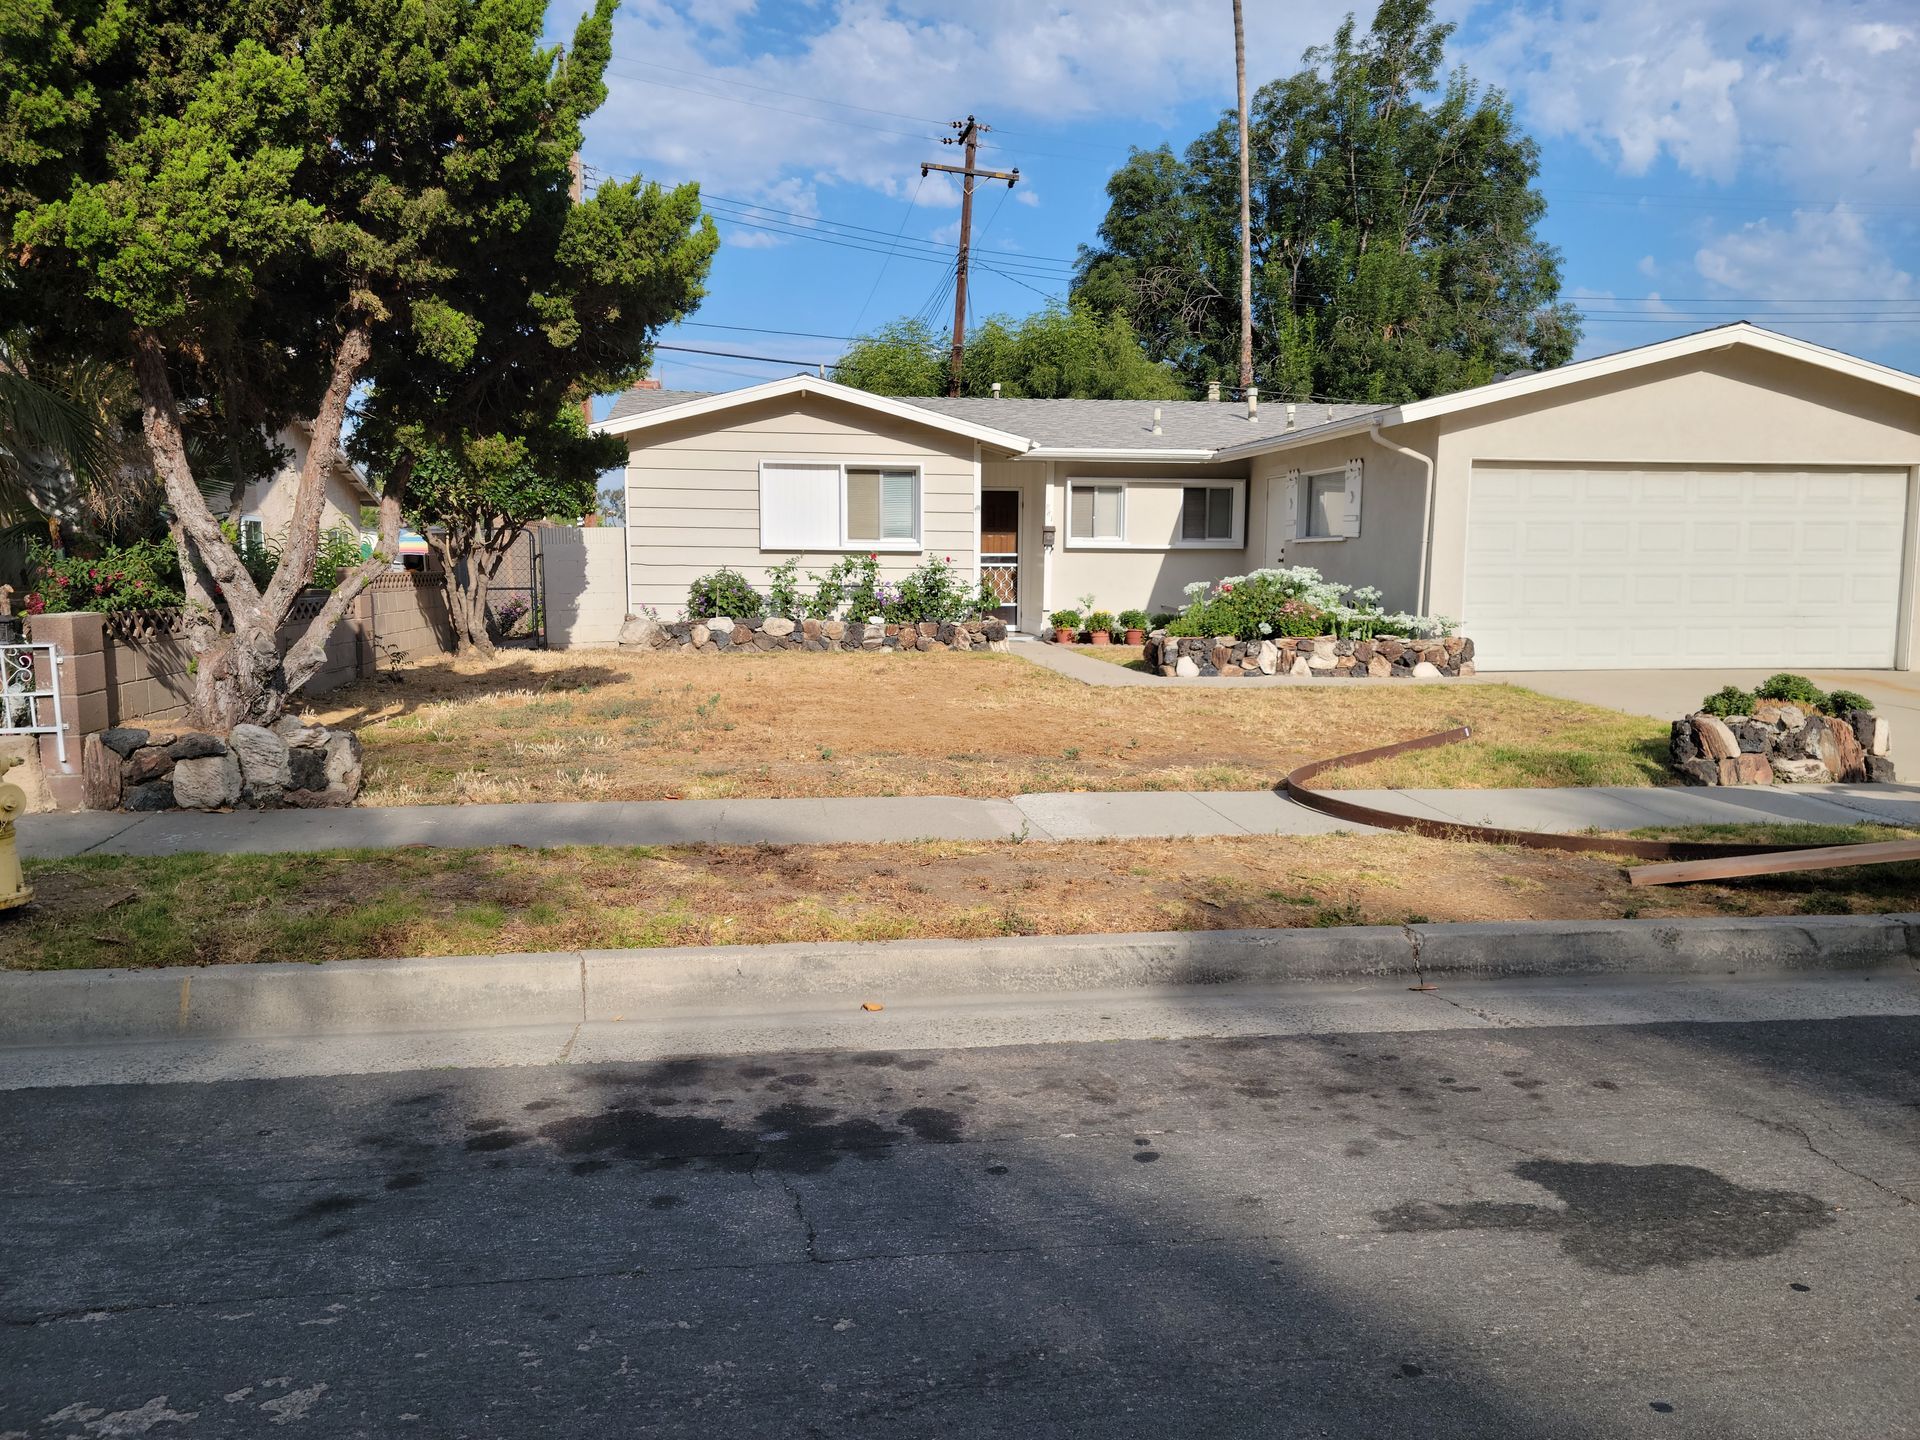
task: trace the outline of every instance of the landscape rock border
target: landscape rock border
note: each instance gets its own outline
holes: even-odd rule
[[[617,638],[621,648],[715,654],[785,651],[830,652],[887,651],[924,653],[953,651],[1009,651],[1008,628],[1002,620],[870,624],[852,621],[759,617],[737,620],[724,617],[662,623],[648,616],[628,617]]]
[[[1473,640],[1462,636],[1421,638],[1387,637],[1357,641],[1333,636],[1272,638],[1248,641],[1231,636],[1177,638],[1157,629],[1146,638],[1144,659],[1148,672],[1175,678],[1288,676],[1433,680],[1475,675]]]
[[[1672,722],[1668,749],[1672,769],[1685,785],[1767,785],[1775,783],[1894,783],[1897,778],[1890,752],[1891,723],[1869,710],[1853,709],[1832,717],[1786,701],[1758,700],[1751,715],[1716,716],[1702,711]]]
[[[332,808],[352,804],[364,781],[362,742],[350,731],[314,726],[287,715],[270,727],[239,724],[227,735],[115,727],[87,736],[83,747],[82,770],[85,808],[142,812],[182,809],[219,810],[238,808]]]

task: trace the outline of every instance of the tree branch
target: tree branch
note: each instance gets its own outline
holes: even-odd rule
[[[283,664],[289,694],[299,690],[325,663],[326,641],[349,607],[398,558],[399,536],[406,490],[412,473],[412,458],[402,451],[386,478],[379,502],[379,536],[372,556],[345,574],[318,613],[287,652]]]
[[[348,398],[371,350],[370,331],[364,322],[348,330],[336,350],[328,383],[312,427],[308,451],[301,473],[288,536],[277,567],[262,604],[276,624],[286,618],[296,597],[312,580],[318,544],[319,520],[325,497],[327,473],[343,459],[339,444]]]
[[[155,332],[143,326],[133,335],[133,367],[141,404],[143,431],[151,459],[176,518],[175,539],[181,552],[183,575],[191,587],[202,569],[219,588],[236,632],[244,626],[257,627],[263,624],[261,596],[194,480],[167,366],[164,346]],[[194,627],[200,637],[218,632],[217,618],[210,630]]]

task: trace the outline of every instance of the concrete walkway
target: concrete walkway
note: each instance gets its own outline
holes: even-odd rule
[[[82,854],[283,853],[349,848],[608,845],[884,843],[920,840],[1043,840],[1319,833],[1354,829],[1268,791],[1249,792],[1075,792],[1026,794],[1010,800],[934,797],[556,803],[155,814],[85,812],[24,816],[17,822],[22,853],[29,858],[63,858]],[[1560,831],[1785,820],[1832,824],[1875,822],[1920,828],[1920,785],[1699,789],[1640,787],[1573,789],[1344,791],[1360,803],[1453,822]]]

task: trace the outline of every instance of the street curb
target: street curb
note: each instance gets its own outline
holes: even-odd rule
[[[1630,975],[1721,977],[1886,969],[1920,973],[1920,914],[1641,921],[1569,921],[1027,937],[1004,939],[674,948],[133,970],[0,973],[0,1046],[172,1039],[260,1038],[635,1021],[757,1005],[810,1008],[921,998],[1371,981],[1425,982]]]

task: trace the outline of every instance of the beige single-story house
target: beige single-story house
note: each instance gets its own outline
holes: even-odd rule
[[[290,452],[288,461],[273,475],[248,485],[227,516],[240,532],[271,541],[282,541],[290,528],[300,478],[310,447],[311,427],[305,422],[296,422],[283,428],[275,437],[279,445]],[[341,456],[327,471],[320,526],[321,534],[342,526],[361,533],[361,507],[379,500],[358,468]]]
[[[716,395],[637,388],[622,396],[598,429],[626,438],[628,608],[675,616],[694,577],[728,565],[764,586],[768,568],[790,557],[821,571],[845,553],[876,552],[891,576],[938,555],[993,582],[1018,628],[1037,634],[1054,608],[1177,610],[1186,585],[1274,565],[1309,565],[1338,582],[1380,589],[1387,607],[1453,618],[1476,642],[1480,669],[1766,666],[1913,668],[1920,617],[1920,377],[1741,322],[1420,402],[1392,406],[881,397],[804,375]]]

